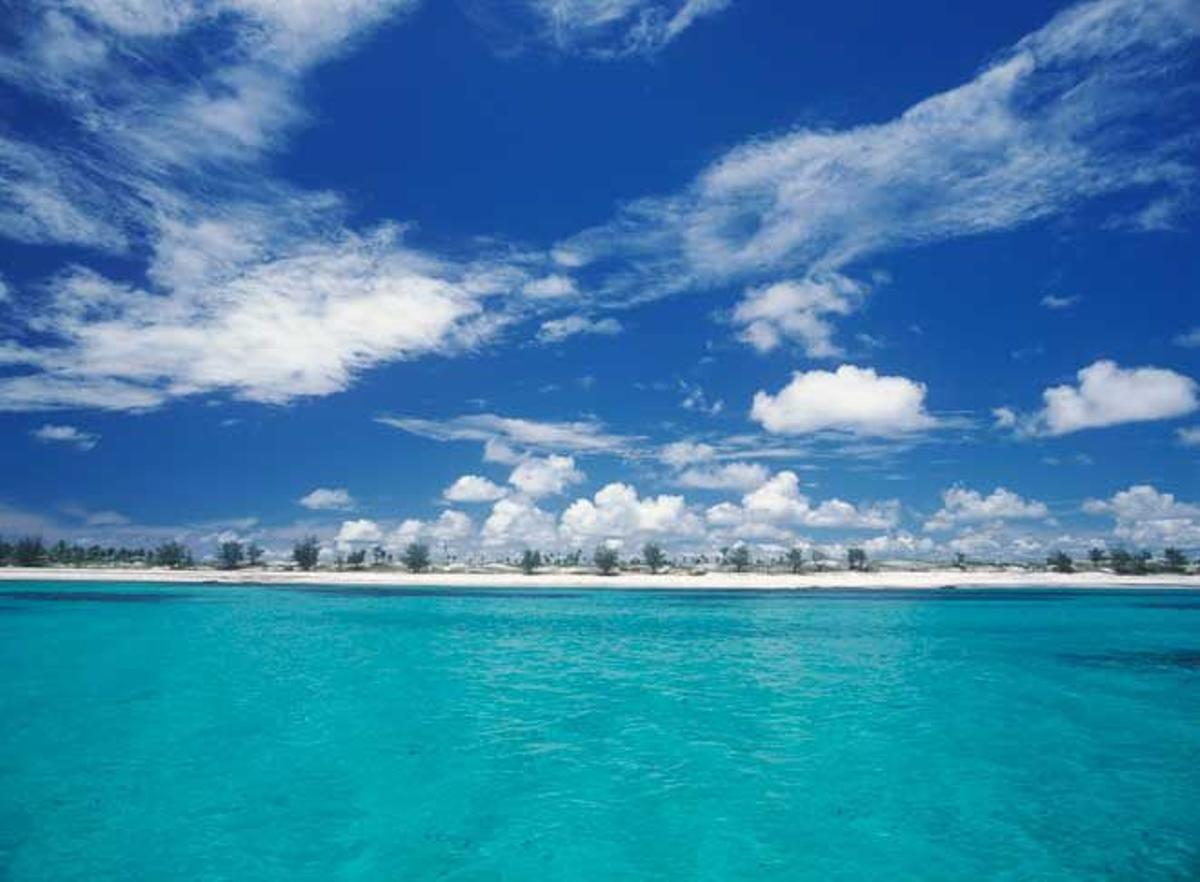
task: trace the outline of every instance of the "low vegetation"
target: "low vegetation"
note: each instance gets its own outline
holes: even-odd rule
[[[268,555],[258,543],[227,540],[219,544],[213,556],[199,561],[187,544],[172,539],[153,548],[88,545],[59,540],[49,545],[40,536],[32,535],[9,540],[0,538],[0,566],[23,567],[151,567],[180,570],[204,566],[227,570],[264,566]],[[826,570],[828,555],[820,549],[794,547],[771,556],[757,556],[744,542],[723,548],[718,553],[686,555],[672,559],[659,543],[649,542],[627,564],[655,575],[675,566],[700,571],[710,568],[736,573],[755,572],[799,574]],[[1135,576],[1189,573],[1200,564],[1178,547],[1167,547],[1157,556],[1149,550],[1092,547],[1077,560],[1064,550],[1055,550],[1044,559],[1044,569],[1056,573],[1070,574],[1088,570]],[[362,570],[369,567],[386,570],[397,565],[414,574],[428,571],[434,565],[429,545],[413,541],[395,556],[381,545],[345,550],[327,558],[327,566]],[[526,548],[521,553],[499,561],[531,575],[546,568],[577,568],[584,565],[584,553],[578,549],[567,552],[549,552]],[[293,544],[290,563],[303,572],[321,568],[322,546],[316,536],[309,535]],[[619,551],[605,543],[595,549],[590,562],[601,575],[615,574],[623,568]],[[980,566],[1019,566],[1034,570],[1042,568],[1032,563],[972,560],[959,551],[946,564],[964,570]],[[845,552],[845,568],[853,572],[865,572],[873,568],[862,547],[850,547]]]

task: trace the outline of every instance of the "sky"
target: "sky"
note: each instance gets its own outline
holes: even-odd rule
[[[1200,547],[1200,250],[1197,246],[1200,6],[1187,0],[1094,0],[1090,2],[781,4],[752,0],[26,0],[5,4],[0,31],[0,533],[134,546],[181,538],[203,554],[228,538],[257,542],[279,557],[310,532],[332,550],[429,542],[437,560],[617,546],[629,556],[650,540],[680,554],[746,543],[759,553],[861,546],[874,558],[1038,559],[1055,549]]]

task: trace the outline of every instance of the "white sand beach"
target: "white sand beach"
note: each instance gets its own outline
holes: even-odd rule
[[[540,571],[532,576],[521,573],[428,572],[417,574],[393,570],[301,571],[246,569],[231,571],[203,569],[190,570],[98,568],[13,568],[0,568],[0,581],[165,583],[207,585],[282,585],[389,586],[444,588],[518,588],[734,590],[781,590],[809,588],[895,590],[996,588],[1013,589],[1051,587],[1109,589],[1151,588],[1200,589],[1200,575],[1164,574],[1125,576],[1102,572],[1058,573],[1009,569],[969,569],[887,570],[864,572],[832,571],[786,574],[710,572],[705,574],[625,572],[610,576],[574,571]]]

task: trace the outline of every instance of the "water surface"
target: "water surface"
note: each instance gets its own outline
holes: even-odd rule
[[[595,879],[828,880],[1188,880],[1200,878],[1200,593],[1172,591],[736,592],[396,590],[6,584],[0,597],[0,880],[590,880]]]

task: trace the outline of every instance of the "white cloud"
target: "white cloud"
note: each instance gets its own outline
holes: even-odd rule
[[[1018,415],[1015,410],[1009,407],[997,407],[992,410],[992,415],[994,419],[994,427],[998,429],[1008,429],[1016,427],[1018,423]]]
[[[833,372],[823,371],[795,372],[790,382],[775,395],[760,390],[754,394],[751,417],[769,432],[781,434],[802,434],[826,430],[847,431],[862,435],[889,436],[931,428],[938,422],[924,410],[926,385],[900,376],[878,376],[874,369],[843,365]]]
[[[1003,522],[994,522],[965,528],[946,543],[947,550],[953,553],[960,553],[972,559],[989,559],[995,561],[1042,559],[1054,548],[1060,548],[1069,543],[1054,541],[1049,537],[1015,531]]]
[[[1193,50],[1199,25],[1185,0],[1100,0],[1073,5],[999,55],[967,83],[920,101],[895,118],[841,129],[799,129],[777,137],[752,138],[711,165],[680,193],[630,202],[613,220],[560,243],[588,263],[587,289],[612,301],[632,301],[741,280],[764,281],[785,273],[803,278],[839,271],[874,254],[1016,227],[1074,211],[1097,198],[1118,193],[1134,195],[1131,215],[1162,197],[1188,191],[1194,179],[1190,86],[1175,75]],[[1157,132],[1151,143],[1143,135],[1148,124]]]
[[[948,530],[956,526],[975,523],[1019,519],[1040,519],[1049,517],[1049,512],[1045,504],[1039,501],[1026,499],[1002,487],[998,487],[989,495],[985,497],[980,492],[962,487],[953,487],[942,492],[942,507],[923,525],[926,531]]]
[[[509,482],[521,492],[530,498],[534,499],[549,495],[561,494],[569,485],[583,481],[586,476],[575,467],[574,459],[569,456],[552,455],[542,458],[529,458],[519,463],[509,476]]]
[[[726,502],[711,506],[706,512],[706,519],[710,526],[732,537],[787,539],[787,528],[800,527],[827,529],[892,529],[899,522],[899,505],[895,500],[859,506],[837,498],[826,500],[816,504],[801,492],[798,476],[789,469],[775,474],[757,488],[743,496],[740,505]]]
[[[635,488],[625,483],[610,483],[595,493],[592,499],[578,499],[562,513],[560,527],[563,537],[569,544],[587,545],[605,541],[632,543],[647,537],[674,539],[694,538],[703,534],[703,522],[687,505],[683,497],[674,495],[640,498]]]
[[[11,358],[39,370],[37,375],[0,380],[0,407],[19,409],[30,406],[28,384],[33,384],[41,406],[126,407],[124,399],[93,395],[79,381],[99,381],[143,394],[155,403],[177,397],[225,390],[245,400],[280,404],[301,396],[324,395],[345,389],[361,370],[384,363],[473,346],[489,333],[479,305],[460,272],[403,248],[394,229],[384,229],[367,238],[346,234],[331,243],[297,245],[297,251],[241,264],[236,250],[227,258],[211,236],[199,254],[194,243],[165,247],[151,272],[169,281],[173,297],[126,287],[85,271],[71,272],[54,283],[50,303],[37,324],[58,342]]]
[[[1174,339],[1174,343],[1179,346],[1189,348],[1195,348],[1200,347],[1200,325],[1178,335]]]
[[[442,441],[475,441],[484,443],[491,452],[490,462],[505,462],[516,451],[567,451],[578,454],[601,453],[618,453],[626,449],[636,439],[607,432],[602,425],[594,421],[551,422],[501,416],[493,414],[470,414],[443,420],[435,420],[410,417],[378,417],[376,422],[424,437]]]
[[[1041,298],[1040,305],[1051,310],[1063,310],[1071,307],[1079,302],[1081,298],[1078,296],[1068,296],[1049,294]]]
[[[344,488],[316,488],[298,501],[300,505],[311,510],[324,511],[350,510],[356,506],[356,502],[350,493]]]
[[[1177,430],[1177,436],[1179,443],[1185,446],[1200,446],[1200,426],[1194,427],[1185,427]]]
[[[1091,428],[1103,427],[1126,423],[1167,419],[1187,415],[1200,407],[1197,397],[1197,383],[1190,378],[1167,369],[1151,367],[1123,369],[1114,362],[1105,360],[1096,362],[1077,373],[1078,386],[1062,385],[1046,389],[1043,394],[1045,406],[1037,418],[1037,424],[1049,435],[1060,435]]]
[[[556,522],[554,515],[542,510],[530,498],[518,496],[497,500],[483,526],[481,535],[483,546],[494,549],[513,549],[527,547],[541,548],[554,546],[557,540]]]
[[[621,323],[615,318],[594,319],[578,314],[562,318],[544,321],[539,328],[538,339],[544,343],[559,343],[573,336],[588,335],[610,336],[619,334],[623,329]]]
[[[609,59],[657,53],[698,20],[716,14],[728,6],[732,0],[523,0],[510,4],[495,4],[475,0],[465,8],[493,40],[504,55],[519,51],[530,41],[536,41],[563,53],[584,55],[592,58]]]
[[[1109,515],[1115,519],[1114,535],[1120,539],[1131,542],[1140,547],[1159,545],[1175,545],[1189,548],[1200,546],[1200,505],[1178,501],[1173,494],[1159,491],[1151,485],[1135,485],[1115,494],[1108,500],[1087,500],[1082,507],[1085,512],[1096,515]]]
[[[466,503],[493,502],[505,496],[509,491],[484,477],[470,474],[460,477],[443,491],[443,498],[449,501]]]
[[[340,546],[352,546],[357,544],[382,542],[383,537],[383,531],[375,521],[367,519],[343,521],[335,540]]]
[[[722,399],[710,400],[702,387],[681,381],[680,386],[685,395],[680,405],[683,409],[695,412],[707,414],[709,416],[717,416],[724,410],[725,404]]]
[[[716,450],[711,446],[702,442],[680,441],[666,444],[659,450],[659,457],[663,463],[673,467],[679,468],[711,460],[715,456]]]
[[[575,283],[570,277],[559,274],[553,274],[530,280],[523,285],[522,292],[528,297],[535,299],[553,299],[571,296],[578,293]]]
[[[689,468],[683,471],[675,478],[675,482],[684,487],[709,490],[732,490],[745,491],[762,485],[768,478],[769,474],[766,468],[760,464],[735,462],[708,468]]]
[[[781,282],[748,290],[734,310],[732,320],[740,329],[738,337],[760,352],[770,352],[786,341],[798,343],[809,358],[831,358],[843,355],[843,350],[833,342],[834,329],[826,316],[846,316],[856,310],[867,292],[867,287],[837,272],[818,277]]]
[[[69,425],[45,424],[31,431],[31,435],[37,440],[44,443],[56,443],[70,445],[82,451],[92,450],[100,440],[99,434],[84,431]]]
[[[928,537],[915,536],[909,532],[901,530],[897,532],[875,536],[855,544],[866,552],[870,558],[884,558],[917,559],[930,556],[937,551],[937,543]]]

